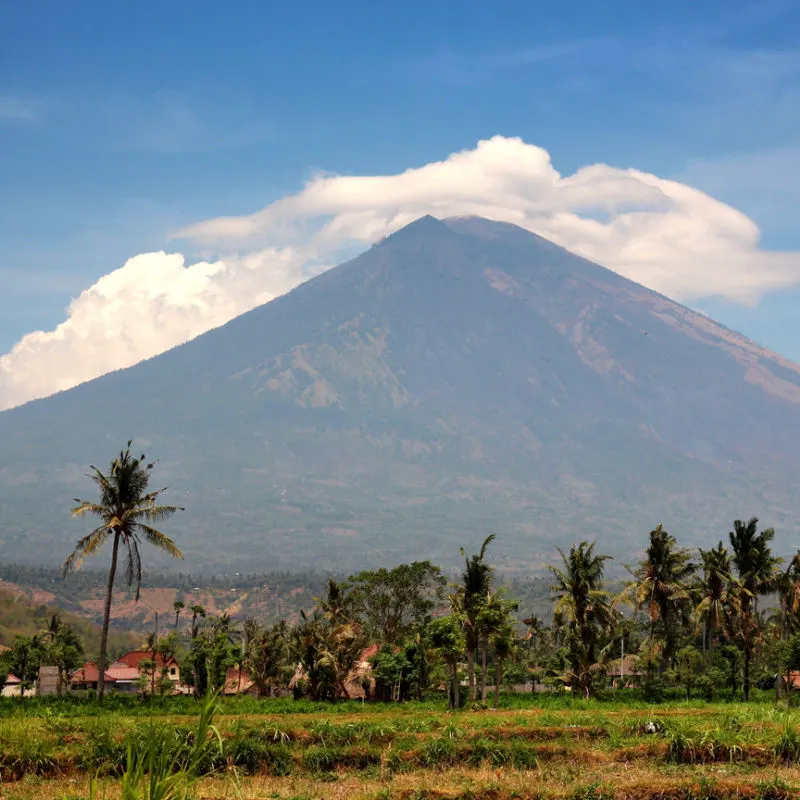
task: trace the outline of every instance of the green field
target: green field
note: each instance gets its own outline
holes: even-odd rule
[[[200,704],[186,699],[134,704],[119,700],[100,711],[96,705],[71,701],[4,701],[0,709],[0,796],[5,800],[28,798],[133,798],[178,797],[211,798],[369,798],[373,800],[440,798],[570,798],[623,798],[700,800],[704,798],[762,798],[766,800],[800,797],[800,711],[761,703],[645,705],[552,698],[508,697],[500,711],[467,710],[449,713],[437,702],[399,705],[239,699],[226,700],[217,706],[213,723],[220,736],[196,730]],[[137,756],[144,771],[192,772],[198,781],[180,784],[177,795],[148,793],[135,778]]]

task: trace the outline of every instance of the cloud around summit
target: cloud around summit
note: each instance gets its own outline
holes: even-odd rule
[[[285,292],[427,213],[440,218],[472,214],[517,224],[665,295],[689,303],[711,297],[753,306],[764,294],[800,284],[800,252],[770,252],[759,247],[759,228],[746,215],[689,186],[641,171],[594,164],[563,177],[553,166],[547,151],[518,139],[496,136],[440,161],[388,176],[316,176],[297,194],[286,196],[252,215],[210,219],[178,230],[172,239],[214,253],[214,259],[187,264],[182,253],[141,253],[98,280],[71,303],[64,321],[53,330],[30,332],[0,359],[0,409],[45,396],[159,354]]]

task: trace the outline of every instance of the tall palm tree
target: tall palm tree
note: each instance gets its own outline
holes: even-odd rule
[[[699,550],[701,559],[702,573],[699,577],[694,591],[698,602],[695,611],[698,623],[703,626],[703,641],[708,643],[708,657],[709,667],[713,662],[713,652],[715,633],[727,627],[729,622],[740,611],[740,594],[737,590],[738,583],[731,573],[731,558],[721,540],[716,547],[709,550]]]
[[[136,587],[136,599],[138,603],[142,575],[139,547],[142,540],[178,558],[182,558],[182,554],[171,539],[155,528],[152,524],[170,517],[182,508],[176,506],[158,505],[157,501],[164,489],[149,491],[150,477],[154,464],[147,462],[144,454],[137,458],[130,453],[131,441],[111,463],[107,474],[92,465],[88,477],[97,485],[100,495],[99,502],[81,501],[76,499],[72,514],[76,517],[92,514],[100,518],[101,524],[78,541],[74,550],[64,563],[64,573],[79,568],[86,556],[94,555],[111,536],[113,544],[104,609],[104,618],[100,644],[98,694],[99,702],[103,700],[108,634],[113,590],[120,546],[126,552],[125,574],[127,585]]]
[[[741,612],[737,621],[736,631],[742,643],[743,657],[743,693],[745,702],[750,700],[750,669],[758,634],[757,599],[759,595],[771,590],[775,586],[776,568],[783,560],[773,557],[769,545],[776,535],[773,528],[758,531],[758,518],[754,517],[745,523],[740,520],[734,521],[733,530],[728,533],[733,553],[733,561],[742,588],[741,599]]]
[[[475,656],[481,637],[479,616],[483,607],[488,600],[494,570],[485,562],[485,556],[488,545],[497,537],[491,533],[483,542],[479,553],[468,557],[462,547],[460,551],[465,560],[465,568],[462,574],[462,583],[456,596],[457,603],[463,612],[465,623],[465,636],[467,657],[469,697],[472,702],[476,700]]]
[[[645,558],[634,575],[635,581],[622,593],[621,598],[633,598],[637,609],[647,608],[650,624],[649,640],[652,647],[656,629],[660,630],[663,648],[662,669],[672,663],[677,647],[681,623],[688,622],[691,597],[687,583],[695,571],[689,549],[677,547],[676,539],[659,524],[649,535],[650,539]]]
[[[551,588],[555,601],[554,614],[560,616],[567,628],[567,640],[570,668],[569,681],[573,688],[580,690],[583,696],[588,698],[591,694],[592,674],[601,655],[601,636],[613,625],[614,617],[607,592],[603,590],[604,562],[612,556],[594,553],[595,543],[582,542],[570,548],[569,555],[558,549],[563,563],[561,567],[546,565],[556,579]]]

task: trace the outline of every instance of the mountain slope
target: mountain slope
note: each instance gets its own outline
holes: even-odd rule
[[[626,555],[659,520],[694,544],[724,535],[732,518],[755,513],[784,530],[800,511],[793,484],[800,462],[800,368],[712,321],[517,227],[474,218],[440,221],[425,217],[388,238],[361,256],[171,352],[59,395],[0,414],[0,558],[60,560],[82,528],[68,521],[70,500],[92,491],[83,475],[89,463],[104,463],[132,435],[160,461],[158,475],[175,488],[170,497],[188,508],[169,528],[195,564],[350,568],[404,558],[429,557],[452,564],[459,545],[477,541],[490,530],[500,534],[496,553],[510,565],[537,564],[574,538],[601,538],[604,549]]]

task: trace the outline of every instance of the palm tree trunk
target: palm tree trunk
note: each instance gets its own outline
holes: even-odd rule
[[[750,643],[746,642],[744,650],[743,686],[743,698],[744,702],[749,702],[750,698],[750,670],[751,652]]]
[[[451,665],[452,675],[452,692],[451,707],[454,709],[458,709],[460,704],[459,699],[458,667],[457,661],[456,661],[454,660]]]
[[[481,666],[481,700],[484,705],[486,703],[487,691],[487,661],[488,637],[484,637],[482,643]]]
[[[468,680],[469,688],[469,698],[472,703],[476,700],[476,681],[474,659],[475,651],[474,653],[474,648],[467,648],[467,655]]]
[[[98,702],[102,704],[104,695],[107,646],[113,588],[117,564],[118,552],[120,533],[115,531],[113,544],[111,565],[110,565],[104,609],[103,629],[102,627],[98,668]]]
[[[710,670],[713,666],[713,658],[714,636],[714,632],[715,632],[713,620],[708,620],[708,666]]]
[[[495,709],[499,709],[500,687],[502,682],[503,666],[503,659],[497,658],[495,681],[494,701],[493,706]]]

